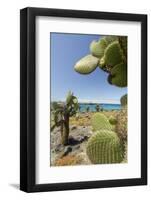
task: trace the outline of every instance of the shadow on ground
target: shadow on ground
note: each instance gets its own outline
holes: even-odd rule
[[[11,183],[9,185],[14,188],[18,190],[20,189],[20,185],[19,184]]]

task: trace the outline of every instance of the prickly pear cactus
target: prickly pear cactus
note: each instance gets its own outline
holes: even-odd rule
[[[112,128],[111,124],[110,124],[108,119],[105,115],[100,113],[95,113],[97,114],[94,114],[91,121],[93,130],[96,131],[103,129],[110,130],[112,130]]]
[[[118,163],[122,162],[123,158],[123,149],[119,139],[115,132],[107,130],[99,130],[101,131],[97,131],[96,134],[91,137],[88,142],[86,151],[88,156],[88,157],[93,164],[103,164],[114,163]]]
[[[98,64],[99,60],[99,59],[91,55],[88,55],[86,56],[77,62],[74,67],[75,71],[81,74],[88,74],[95,70]]]
[[[117,134],[121,140],[122,142],[127,141],[127,109],[126,107],[122,109],[121,109],[118,114],[117,117],[117,123],[115,127],[115,132],[116,130]]]
[[[76,63],[75,67],[75,71],[81,74],[88,74],[92,72],[96,69],[97,66],[102,70],[108,73],[108,82],[119,87],[126,87],[127,85],[127,37],[123,36],[107,36],[99,38],[101,39],[97,41],[92,41],[90,45],[90,53],[93,55],[89,55],[85,57]],[[93,59],[96,58],[97,60]]]

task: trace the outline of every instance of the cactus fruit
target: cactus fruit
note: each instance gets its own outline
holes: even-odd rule
[[[88,156],[90,160],[93,164],[99,164],[118,163],[122,162],[123,158],[123,149],[119,139],[115,132],[107,130],[99,130],[101,131],[97,131],[96,134],[91,137],[88,142],[86,151]]]
[[[121,63],[113,67],[113,69],[111,71],[110,78],[110,82],[114,85],[121,87],[126,87],[127,85],[127,65],[123,63]]]
[[[117,123],[115,127],[115,132],[116,130],[117,134],[121,140],[122,141],[127,141],[127,109],[125,106],[124,108],[120,110],[117,116]]]
[[[108,45],[108,46],[105,50],[104,54],[105,58],[104,57],[106,65],[113,66],[114,66],[122,62],[122,52],[118,41],[116,41],[112,43]]]
[[[115,117],[111,116],[110,115],[109,121],[111,125],[113,125],[117,124],[117,119]]]
[[[127,105],[127,94],[126,94],[122,96],[120,100],[121,104],[122,107]]]
[[[81,74],[88,74],[95,70],[98,64],[99,60],[99,59],[91,55],[88,55],[86,56],[77,62],[74,67],[75,71]]]
[[[95,131],[102,130],[100,129],[112,130],[112,127],[107,118],[104,114],[99,113],[95,113],[97,114],[94,114],[91,121],[94,132]]]

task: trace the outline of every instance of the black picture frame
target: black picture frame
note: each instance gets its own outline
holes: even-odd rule
[[[29,7],[21,10],[20,13],[20,190],[27,192],[41,192],[48,191],[67,190],[82,189],[99,188],[114,187],[143,185],[147,185],[147,15],[139,14],[112,13],[106,12],[102,12],[70,10],[57,9],[39,8],[35,8]],[[135,22],[141,22],[141,156],[141,178],[124,179],[116,180],[105,180],[81,182],[40,184],[35,184],[35,174],[36,170],[35,155],[36,152],[35,147],[35,135],[36,137],[35,128],[35,105],[36,99],[35,90],[36,86],[35,83],[36,78],[35,71],[36,73],[35,56],[35,20],[37,16],[49,16],[70,18],[74,18],[111,20],[115,20]]]

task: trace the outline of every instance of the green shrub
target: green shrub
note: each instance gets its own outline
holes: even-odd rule
[[[121,140],[122,141],[127,141],[127,108],[124,108],[120,110],[117,116],[117,123],[115,127],[115,132],[116,130],[117,134]]]
[[[122,96],[120,100],[121,104],[122,107],[127,105],[127,94],[126,94]]]
[[[115,117],[111,116],[110,115],[109,121],[111,125],[113,125],[117,124],[117,119]]]

